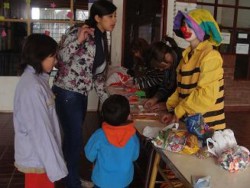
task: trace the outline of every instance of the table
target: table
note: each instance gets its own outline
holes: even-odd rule
[[[210,182],[211,188],[245,188],[250,187],[250,168],[240,171],[236,173],[231,173],[223,169],[218,165],[215,164],[215,160],[213,158],[203,159],[199,159],[194,156],[174,153],[167,151],[157,151],[161,157],[173,171],[177,176],[188,188],[189,184],[191,188],[191,176],[211,176]]]
[[[205,159],[199,159],[194,156],[184,154],[180,154],[162,150],[153,146],[151,143],[152,147],[150,150],[151,155],[148,167],[147,166],[148,171],[147,174],[149,174],[146,178],[146,183],[145,187],[154,188],[157,174],[159,171],[162,176],[161,170],[159,166],[160,160],[163,160],[170,169],[171,169],[184,185],[187,188],[192,187],[191,176],[211,176],[210,182],[211,188],[246,188],[250,187],[250,167],[242,171],[235,173],[231,173],[223,169],[218,165],[215,164],[215,159],[211,158]],[[165,125],[155,120],[146,119],[148,120],[139,119],[141,120],[135,120],[135,126],[140,135],[142,135],[143,128],[147,126],[151,126],[164,127]],[[122,87],[109,87],[109,93],[112,94],[131,95],[131,93],[127,93]],[[165,179],[167,177],[162,177]]]
[[[153,164],[149,186],[149,188],[154,188],[157,173],[160,169],[159,168],[159,163],[162,159],[166,164],[175,174],[187,188],[192,187],[192,183],[191,178],[193,176],[211,176],[210,182],[211,188],[250,188],[250,167],[242,171],[235,173],[231,173],[223,169],[218,165],[215,164],[214,158],[203,159],[199,159],[195,156],[183,154],[174,153],[169,151],[164,151],[158,148],[154,147],[156,153]],[[136,120],[135,125],[138,131],[138,132],[142,133],[142,131],[145,126],[165,126],[160,123],[151,121]]]

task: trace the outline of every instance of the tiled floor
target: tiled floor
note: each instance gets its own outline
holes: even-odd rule
[[[15,168],[13,164],[14,160],[14,134],[12,118],[12,113],[0,113],[0,188],[23,188],[24,186],[24,177],[22,173],[18,172]],[[97,113],[88,113],[86,119],[84,126],[84,130],[83,135],[85,139],[84,138],[84,142],[85,144],[87,140],[90,136],[100,125],[99,119]],[[86,160],[82,154],[82,164],[85,168],[81,170],[81,175],[86,179],[90,179],[91,169],[91,163]],[[61,182],[57,182],[56,187],[58,188],[62,188],[64,187]]]
[[[24,183],[24,179],[23,175],[16,170],[13,165],[14,158],[13,157],[14,153],[13,142],[14,134],[13,130],[12,115],[11,113],[0,113],[0,188],[22,188]],[[242,145],[250,149],[250,112],[226,112],[227,127],[232,129],[234,132],[239,145]],[[88,113],[86,118],[86,122],[84,130],[84,143],[96,128],[97,129],[100,124],[98,118],[97,113]],[[91,164],[83,158],[83,164],[84,168],[81,173],[84,178],[89,179],[90,177]],[[142,188],[143,186],[141,179],[137,174],[135,178],[137,181],[133,183],[133,188]],[[63,188],[62,183],[57,183],[57,188]]]
[[[13,154],[14,150],[13,145],[13,141],[14,136],[12,118],[12,114],[2,114],[1,112],[0,117],[0,187],[3,188],[19,188],[23,187],[24,177],[23,179],[23,174],[22,174],[17,171],[16,170],[13,165],[14,158]]]

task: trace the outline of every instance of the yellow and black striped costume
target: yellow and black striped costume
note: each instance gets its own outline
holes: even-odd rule
[[[222,57],[218,51],[213,49],[213,47],[210,42],[206,40],[207,41],[202,42],[195,48],[191,57],[189,59],[189,55],[191,51],[191,47],[188,47],[183,53],[183,58],[177,68],[177,79],[178,85],[174,94],[169,98],[167,102],[167,106],[168,110],[174,110],[177,117],[181,119],[184,115],[188,115],[197,113],[201,113],[204,118],[206,123],[211,127],[215,129],[225,129],[224,98],[224,84],[223,73],[224,73],[222,65],[223,63]]]

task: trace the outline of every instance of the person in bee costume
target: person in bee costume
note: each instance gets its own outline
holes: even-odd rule
[[[224,129],[226,125],[225,123],[224,104],[224,96],[223,61],[221,55],[214,47],[219,46],[222,40],[219,28],[217,23],[214,19],[210,12],[204,9],[195,9],[187,13],[180,11],[177,14],[174,20],[174,30],[175,34],[190,43],[190,46],[185,49],[182,54],[182,59],[177,68],[177,88],[173,94],[168,99],[166,104],[168,112],[161,116],[161,120],[166,123],[175,122],[180,121],[178,120],[187,116],[199,113],[204,117],[204,121],[213,129]]]

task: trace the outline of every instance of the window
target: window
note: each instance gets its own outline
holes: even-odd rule
[[[35,20],[68,20],[69,22],[70,18],[69,17],[70,9],[65,8],[57,9],[59,8],[54,9],[50,8],[32,8],[31,11],[31,18]],[[32,33],[44,33],[48,32],[50,36],[56,40],[58,42],[59,42],[61,37],[66,31],[70,26],[70,23],[48,23],[34,22],[32,25]],[[86,20],[88,17],[88,10],[83,10],[77,9],[76,12],[76,16],[75,20],[82,21]]]
[[[131,68],[131,56],[130,54],[131,42],[136,39],[141,38],[145,39],[149,44],[155,41],[160,41],[166,32],[166,28],[167,21],[166,17],[167,7],[167,1],[163,0],[124,0],[125,13],[124,18],[125,16],[124,27],[124,35],[123,37],[125,42],[123,44],[123,60],[122,65],[127,68]]]
[[[20,61],[20,56],[22,44],[26,36],[32,33],[47,33],[57,41],[59,41],[63,33],[72,25],[77,22],[81,22],[85,20],[88,16],[88,0],[55,0],[51,1],[45,0],[32,0],[30,4],[25,0],[0,0],[0,70],[0,76],[17,76],[17,66]],[[54,2],[55,7],[50,3]],[[73,14],[70,12],[73,11]]]
[[[212,13],[219,24],[223,37],[223,41],[219,48],[219,52],[227,54],[236,54],[235,71],[234,78],[237,79],[243,80],[247,79],[250,80],[250,60],[249,56],[250,36],[250,23],[248,18],[250,17],[250,0],[211,0],[207,1],[203,0],[197,0],[197,8],[203,8],[208,10]]]

